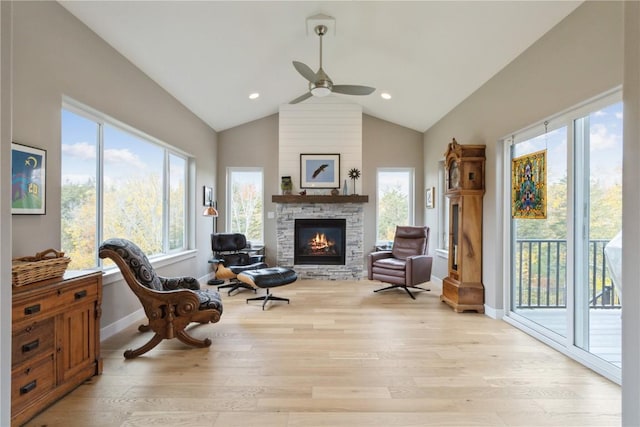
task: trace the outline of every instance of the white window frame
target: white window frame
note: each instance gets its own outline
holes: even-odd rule
[[[379,202],[378,198],[379,192],[379,176],[381,172],[409,172],[408,193],[409,203],[408,210],[408,225],[415,225],[415,169],[411,167],[380,167],[376,169],[376,188],[375,196],[376,204],[375,208],[376,212],[376,245],[380,245],[387,244],[387,241],[378,241],[378,231],[380,223],[379,216]]]
[[[97,141],[96,176],[97,187],[96,192],[96,245],[94,253],[95,259],[95,266],[103,267],[103,260],[98,257],[98,247],[104,239],[103,230],[103,171],[104,125],[110,126],[144,140],[148,143],[158,146],[164,150],[163,175],[163,187],[164,197],[162,217],[162,252],[149,256],[150,259],[166,257],[168,255],[177,255],[188,252],[193,245],[191,229],[192,231],[195,220],[189,222],[186,218],[193,218],[194,210],[189,208],[189,195],[193,193],[194,184],[189,178],[189,171],[195,160],[185,152],[118,120],[73,99],[65,96],[62,101],[61,109],[85,118],[96,123],[99,129]],[[167,190],[169,190],[169,153],[185,160],[185,168],[184,175],[185,189],[184,200],[179,202],[185,205],[184,237],[183,246],[169,250],[168,232],[169,223],[168,219],[169,211]]]
[[[443,159],[438,162],[438,178],[437,201],[438,205],[437,209],[438,221],[440,231],[437,237],[438,250],[444,251],[448,254],[449,238],[449,201],[445,194],[446,192],[446,175],[445,160]]]

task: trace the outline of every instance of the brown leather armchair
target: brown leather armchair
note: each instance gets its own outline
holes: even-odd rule
[[[392,285],[373,291],[377,292],[397,288],[403,288],[413,300],[415,297],[408,288],[426,291],[431,289],[420,288],[416,285],[430,281],[433,258],[427,255],[429,235],[429,227],[423,226],[397,226],[393,244],[392,250],[372,252],[368,256],[368,279],[388,283]]]

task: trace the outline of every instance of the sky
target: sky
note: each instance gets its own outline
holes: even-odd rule
[[[622,145],[623,141],[622,110],[621,102],[595,112],[589,115],[590,130],[589,134],[590,162],[591,177],[606,185],[622,184]],[[567,142],[568,128],[564,126],[517,144],[514,150],[514,158],[547,148],[547,164],[548,182],[553,183],[559,181],[567,176]]]
[[[105,150],[104,154],[105,183],[122,178],[153,173],[161,173],[164,160],[164,149],[141,138],[109,125],[104,125]],[[99,126],[96,122],[62,109],[62,182],[85,183],[89,179],[96,177],[96,156]],[[184,167],[180,166],[181,162],[172,161],[171,174],[180,177],[184,177]],[[179,182],[173,178],[171,182]]]

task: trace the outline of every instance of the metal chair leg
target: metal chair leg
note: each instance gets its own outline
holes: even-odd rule
[[[262,308],[263,311],[266,305],[269,300],[278,301],[286,301],[288,305],[291,301],[287,298],[277,297],[270,293],[269,288],[266,288],[266,294],[260,297],[248,298],[246,301],[247,304],[250,301],[259,301],[259,300],[263,301]]]

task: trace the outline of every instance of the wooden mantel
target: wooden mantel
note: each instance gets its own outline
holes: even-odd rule
[[[335,195],[337,196],[329,195],[272,195],[272,202],[277,203],[368,203],[368,195]]]

